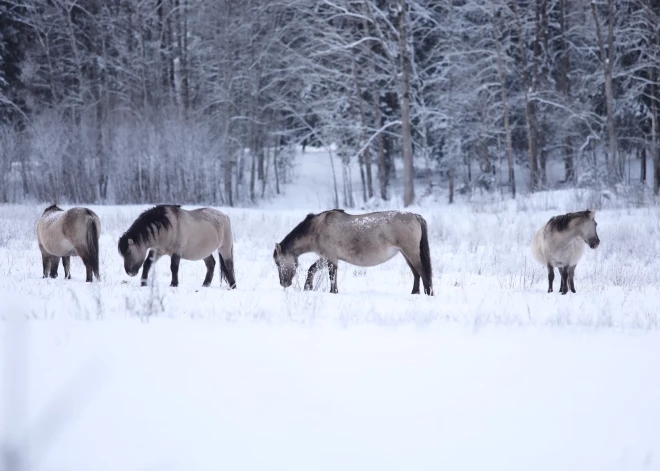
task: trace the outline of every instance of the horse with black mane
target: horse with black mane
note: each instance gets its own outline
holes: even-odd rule
[[[178,205],[158,205],[143,212],[120,238],[118,244],[118,249],[124,260],[125,271],[130,276],[136,276],[142,266],[141,286],[146,286],[150,268],[162,255],[169,255],[171,259],[172,287],[178,287],[178,273],[180,260],[204,260],[208,270],[202,286],[209,287],[212,281],[216,263],[212,253],[217,249],[219,258],[221,282],[224,277],[232,290],[236,286],[233,257],[233,240],[231,224],[228,216],[220,211],[210,208],[202,208],[190,211],[183,209]]]
[[[313,252],[321,258],[309,268],[305,290],[312,289],[313,276],[324,264],[328,265],[332,293],[337,293],[337,265],[340,260],[357,266],[366,267],[374,266],[384,263],[399,253],[403,255],[414,276],[412,294],[420,294],[420,277],[423,283],[425,294],[433,295],[432,280],[432,272],[426,220],[419,214],[397,211],[384,211],[358,215],[351,215],[340,209],[335,209],[316,214],[311,213],[286,236],[281,242],[276,244],[273,257],[278,269],[280,284],[284,287],[290,287],[298,265],[298,259],[301,254]]]
[[[600,243],[596,228],[595,211],[586,210],[578,212],[569,213],[552,217],[544,226],[537,231],[532,241],[531,248],[533,255],[539,262],[547,267],[548,273],[548,292],[553,292],[554,268],[557,267],[561,276],[560,293],[565,296],[569,289],[575,294],[574,274],[577,264],[583,255],[585,243],[592,249],[596,249]]]

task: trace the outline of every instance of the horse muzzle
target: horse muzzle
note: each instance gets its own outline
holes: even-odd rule
[[[599,246],[600,242],[600,240],[598,239],[591,239],[590,241],[589,239],[589,244],[588,244],[591,249],[595,249]]]
[[[134,270],[136,271],[130,270],[126,270],[126,272],[129,276],[133,277],[137,275],[139,272],[139,270]]]

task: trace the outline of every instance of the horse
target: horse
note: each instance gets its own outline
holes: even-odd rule
[[[552,217],[543,227],[538,230],[532,240],[531,249],[536,260],[547,267],[549,284],[548,293],[553,292],[554,268],[557,267],[561,276],[560,293],[565,296],[570,288],[571,292],[576,293],[574,278],[575,269],[584,252],[584,243],[588,244],[591,249],[596,249],[600,243],[596,228],[595,211],[586,210]]]
[[[403,255],[414,276],[412,294],[420,294],[420,277],[423,282],[425,295],[433,295],[432,280],[432,272],[426,220],[418,214],[396,211],[385,211],[356,215],[352,215],[339,208],[317,214],[309,213],[280,243],[276,243],[273,257],[279,273],[280,284],[285,288],[291,286],[293,278],[298,267],[298,257],[303,254],[313,252],[320,257],[309,269],[304,290],[312,289],[313,276],[325,264],[329,266],[330,285],[330,293],[337,293],[337,267],[339,260],[362,267],[376,266],[387,261],[399,253]]]
[[[207,287],[211,285],[216,263],[212,252],[217,249],[220,263],[220,283],[224,278],[233,290],[236,286],[233,258],[233,236],[229,217],[220,211],[210,208],[202,208],[189,211],[181,208],[180,205],[158,205],[141,213],[126,232],[119,238],[118,251],[123,258],[125,271],[130,276],[136,276],[142,266],[141,286],[146,286],[150,268],[162,255],[169,255],[171,259],[171,287],[178,287],[178,271],[181,258],[195,261],[203,259],[206,265],[207,273],[202,286]]]
[[[99,281],[99,240],[101,229],[100,219],[94,212],[87,208],[75,207],[65,211],[54,204],[45,209],[37,224],[37,231],[38,245],[42,255],[43,271],[43,278],[57,278],[59,261],[61,257],[65,273],[65,279],[71,279],[70,266],[70,256],[80,256],[86,268],[86,282],[92,282],[94,274]]]

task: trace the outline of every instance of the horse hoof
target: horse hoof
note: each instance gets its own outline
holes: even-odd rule
[[[571,289],[572,294],[573,293],[576,293],[576,290],[575,289]]]
[[[178,287],[178,283],[172,283],[171,282],[170,287],[174,287],[174,288]]]
[[[205,288],[210,286],[210,283],[203,283],[203,285],[201,286],[205,287]]]
[[[142,287],[146,287],[147,285],[147,281],[145,280],[143,281],[141,281],[140,286]]]
[[[553,292],[553,290],[552,288],[548,289],[547,293],[548,292],[549,293]]]

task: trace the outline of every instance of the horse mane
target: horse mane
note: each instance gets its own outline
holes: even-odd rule
[[[63,210],[56,205],[58,204],[52,204],[44,210],[43,214],[45,214],[52,211],[61,211]]]
[[[150,237],[155,237],[156,233],[163,229],[167,229],[171,227],[171,222],[167,216],[167,209],[177,211],[181,205],[158,205],[141,213],[126,232],[119,239],[118,249],[123,256],[128,250],[128,240],[131,239],[136,243],[143,244],[147,243]]]
[[[286,250],[291,244],[299,238],[305,235],[309,230],[311,226],[312,221],[317,216],[313,213],[309,213],[304,220],[299,223],[296,227],[287,234],[280,244],[282,250]]]
[[[290,245],[300,238],[308,233],[315,218],[322,215],[327,213],[334,212],[345,213],[344,209],[334,209],[330,210],[327,210],[317,214],[309,213],[304,220],[299,223],[289,234],[287,234],[280,244],[283,251],[286,251]]]
[[[552,217],[548,222],[549,227],[554,230],[560,232],[567,229],[571,221],[575,219],[588,219],[591,212],[590,210],[586,210]]]

